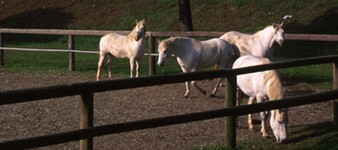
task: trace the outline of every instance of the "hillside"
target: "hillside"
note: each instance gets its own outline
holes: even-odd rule
[[[45,28],[68,29],[81,29],[130,30],[135,20],[145,18],[147,21],[147,29],[153,31],[175,31],[180,30],[178,19],[178,8],[176,0],[95,0],[86,0],[82,1],[76,0],[48,0],[44,1],[38,0],[0,0],[0,28]],[[223,31],[236,30],[244,32],[253,32],[273,23],[280,23],[283,16],[290,13],[294,16],[289,23],[286,24],[285,28],[287,33],[319,33],[338,34],[338,0],[305,0],[307,1],[293,0],[288,1],[282,0],[191,0],[191,6],[194,30],[205,31]]]

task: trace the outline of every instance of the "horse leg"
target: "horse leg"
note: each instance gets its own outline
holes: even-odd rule
[[[135,58],[130,58],[130,78],[133,78],[133,74],[135,65]]]
[[[261,124],[261,128],[260,132],[262,133],[262,137],[264,138],[268,136],[268,135],[266,131],[266,118],[267,120],[266,113],[264,112],[260,112]],[[257,98],[257,103],[259,103],[264,102],[261,100],[263,100],[259,95]]]
[[[243,91],[238,87],[236,89],[236,92],[237,90],[236,95],[238,100],[237,101],[237,106],[239,106],[243,105],[243,101],[245,96],[244,95]]]
[[[222,78],[218,78],[218,80],[215,87],[210,96],[210,97],[214,97],[218,89],[221,84],[223,79]]]
[[[107,63],[108,71],[108,80],[112,80],[112,76],[111,67],[113,56],[111,55],[109,55]]]
[[[186,97],[187,99],[190,94],[190,84],[187,80],[185,83],[186,89],[186,91],[184,95],[185,99]],[[185,73],[189,72],[186,68],[182,67],[181,68],[182,72]]]
[[[186,90],[185,95],[184,93],[184,97],[188,98],[188,97],[190,93],[190,87],[189,82],[185,82]]]
[[[252,114],[248,114],[248,126],[250,131],[254,131],[254,127],[252,123]],[[254,102],[255,98],[256,97],[249,97],[248,102],[247,104],[250,105]]]
[[[100,80],[100,76],[101,72],[104,59],[106,54],[102,53],[100,53],[98,64],[98,67],[96,79],[98,82]]]
[[[191,84],[195,86],[198,90],[200,92],[205,95],[206,95],[206,91],[199,86],[197,84],[195,81],[191,81]]]
[[[138,59],[136,62],[136,77],[139,77],[139,71],[140,63]]]

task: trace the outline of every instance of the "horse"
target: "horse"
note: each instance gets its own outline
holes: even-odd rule
[[[249,96],[248,104],[252,104],[256,98],[258,104],[266,100],[272,101],[284,98],[284,94],[277,70],[267,70],[269,71],[256,72],[237,76],[237,83],[239,87],[245,95]],[[270,126],[276,139],[277,143],[281,143],[285,141],[287,137],[287,128],[288,118],[286,109],[278,109],[269,111],[271,115],[270,120]],[[270,59],[249,55],[245,55],[247,56],[242,56],[235,61],[232,68],[238,68],[271,63]],[[266,120],[266,113],[262,112],[260,113],[261,123],[261,129],[262,137],[267,137],[268,135],[266,132],[265,124]],[[248,125],[250,130],[254,129],[253,128],[251,114],[248,114]]]
[[[172,54],[177,57],[177,61],[183,73],[192,72],[197,72],[200,68],[204,68],[212,66],[218,64],[220,68],[224,68],[228,67],[231,68],[232,63],[235,59],[235,54],[233,46],[224,40],[217,38],[210,39],[205,41],[199,41],[193,38],[183,37],[171,37],[162,41],[159,41],[158,50],[159,55],[157,64],[162,67],[163,67],[166,61]],[[219,78],[215,87],[210,96],[213,97],[217,91],[220,83],[223,79]],[[194,80],[190,83],[195,86],[198,90],[200,92],[205,95],[206,91],[197,85]],[[188,97],[190,93],[190,89],[189,82],[185,82],[186,87],[186,91],[184,95],[186,97]]]
[[[119,33],[109,33],[101,37],[99,45],[100,52],[99,55],[98,67],[96,79],[99,81],[103,63],[104,59],[107,54],[109,54],[108,63],[107,62],[108,68],[108,79],[110,80],[112,79],[111,66],[113,57],[114,58],[129,58],[130,66],[130,78],[133,78],[133,73],[135,69],[135,64],[136,66],[136,71],[135,76],[137,77],[139,76],[139,72],[140,62],[145,52],[145,46],[144,39],[146,31],[145,20],[144,18],[143,20],[137,21],[136,19],[136,24],[132,31],[127,35],[126,36],[118,34]]]
[[[265,27],[264,29],[257,32],[251,35],[242,33],[235,31],[230,31],[222,35],[220,38],[225,40],[234,45],[239,49],[240,53],[241,56],[248,55],[252,55],[271,59],[273,52],[272,46],[275,41],[281,46],[282,46],[284,39],[284,31],[282,28],[283,23],[279,24],[275,24]]]

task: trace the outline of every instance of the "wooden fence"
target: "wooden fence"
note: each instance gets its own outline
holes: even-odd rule
[[[0,105],[13,104],[24,102],[76,95],[80,95],[82,100],[81,106],[80,125],[80,129],[72,131],[43,136],[26,138],[17,140],[1,142],[0,149],[23,149],[44,146],[72,141],[80,140],[80,149],[93,149],[93,137],[98,136],[157,127],[196,121],[221,117],[225,117],[226,122],[225,137],[225,146],[232,147],[236,147],[236,137],[235,118],[236,116],[279,108],[291,107],[331,100],[334,102],[334,123],[338,126],[338,101],[333,99],[338,99],[338,55],[302,59],[259,66],[236,69],[233,70],[229,69],[172,75],[156,76],[95,82],[82,83],[20,90],[10,91],[0,91]],[[211,111],[159,118],[130,122],[93,127],[93,108],[94,94],[100,92],[140,87],[182,82],[187,81],[209,79],[219,77],[226,77],[227,81],[227,87],[225,93],[225,108]],[[334,90],[315,94],[259,104],[235,107],[236,95],[236,75],[271,69],[276,69],[326,63],[333,63],[333,78]],[[6,29],[2,28],[0,31],[0,66],[3,66],[4,62],[3,48],[5,50],[4,43],[3,34],[41,34],[64,35],[68,35],[69,70],[75,70],[74,57],[74,35],[86,35],[101,36],[112,31],[63,30],[20,29]],[[194,37],[198,36],[209,37],[220,37],[225,32],[147,32],[148,41],[150,54],[155,52],[155,40],[157,37],[178,36],[187,36]],[[326,41],[338,41],[338,35],[319,35],[297,34],[285,34],[286,40],[303,40]],[[149,74],[155,74],[155,57],[149,54]],[[120,34],[126,34],[126,31],[121,31]]]
[[[37,100],[46,100],[52,98],[62,97],[76,95],[80,95],[82,99],[80,120],[81,129],[49,135],[28,138],[10,141],[0,142],[0,149],[23,149],[32,148],[73,141],[80,140],[80,149],[93,149],[93,137],[130,131],[140,130],[145,129],[197,121],[222,117],[225,117],[226,123],[225,134],[225,146],[232,147],[236,147],[236,136],[235,117],[237,116],[280,108],[291,107],[320,102],[334,100],[334,123],[338,126],[338,101],[333,99],[338,99],[338,76],[337,72],[338,68],[338,55],[326,56],[302,59],[250,67],[235,69],[228,69],[212,71],[207,71],[172,75],[154,76],[106,81],[79,83],[68,85],[62,85],[38,88],[9,91],[0,91],[0,105],[21,103],[22,102],[29,102]],[[185,81],[209,79],[219,77],[227,77],[227,87],[225,93],[225,108],[216,110],[159,118],[149,119],[123,123],[111,124],[93,127],[93,109],[94,93],[115,90],[141,87],[183,82]],[[236,97],[236,76],[242,74],[272,69],[279,69],[284,68],[318,64],[324,64],[326,63],[334,63],[333,76],[334,90],[303,96],[290,98],[258,104],[235,107]]]
[[[61,51],[70,53],[69,54],[68,68],[71,72],[75,70],[75,52],[83,53],[87,51],[79,51],[75,50],[74,36],[82,35],[95,36],[101,36],[108,33],[113,32],[109,30],[71,30],[49,29],[20,29],[4,28],[0,28],[0,67],[4,66],[4,54],[3,50],[7,49],[8,50],[13,50],[13,48],[4,47],[5,40],[2,34],[36,34],[59,35],[68,35],[68,50],[54,50],[55,51]],[[158,32],[148,31],[145,36],[148,37],[149,61],[149,75],[153,75],[156,73],[155,60],[155,56],[150,54],[154,54],[156,46],[155,44],[156,38],[161,37],[179,36],[200,37],[219,37],[225,33],[225,32],[196,31],[186,32]],[[317,41],[338,41],[338,35],[318,34],[285,34],[285,40],[296,40]],[[126,34],[131,31],[113,31],[122,34]],[[25,50],[30,51],[30,48]],[[42,51],[44,49],[39,49]],[[17,48],[17,50],[21,48]],[[52,50],[47,51],[54,51]]]

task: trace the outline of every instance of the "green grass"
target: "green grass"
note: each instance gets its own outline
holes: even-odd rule
[[[289,135],[288,140],[285,144],[280,144],[276,143],[274,138],[262,139],[246,139],[238,140],[236,149],[241,150],[261,150],[265,149],[284,150],[305,150],[309,149],[314,150],[333,150],[338,148],[338,128],[331,123],[333,122],[321,122],[323,123],[318,123],[311,125],[304,125],[294,126],[290,127],[288,131]],[[195,150],[231,150],[231,149],[218,145],[209,145],[211,146],[193,148]],[[251,134],[248,130],[248,134]]]

